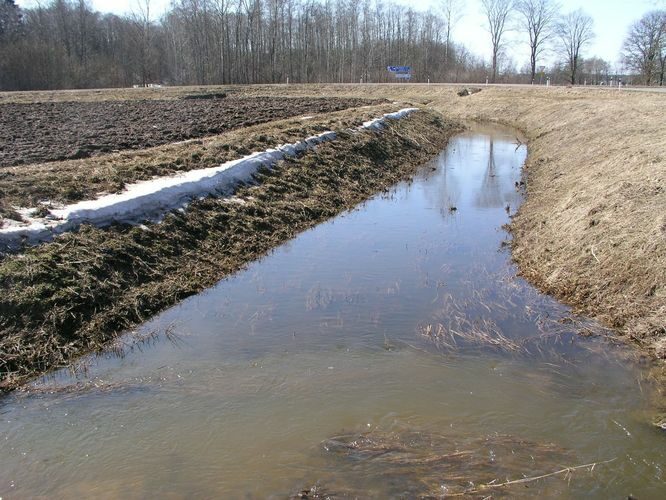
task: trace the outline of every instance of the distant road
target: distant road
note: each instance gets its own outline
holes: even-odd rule
[[[375,85],[398,86],[454,86],[458,87],[465,86],[490,87],[520,88],[550,88],[545,85],[515,84],[496,84],[474,83],[467,82],[461,83],[421,83],[423,82],[413,83],[396,82],[386,83],[371,83],[330,83],[321,85],[345,85],[352,86]],[[571,88],[579,89],[604,90],[618,92],[626,91],[641,92],[666,93],[666,87],[644,87],[624,86],[620,89],[615,86],[611,87],[595,85],[577,85]],[[549,87],[555,89],[567,88],[567,86],[561,85],[554,85]]]
[[[666,93],[666,87],[625,87],[627,88],[623,88],[623,90],[627,90],[641,92],[649,92]]]

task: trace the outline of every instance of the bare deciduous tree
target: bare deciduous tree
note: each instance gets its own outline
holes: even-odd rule
[[[491,36],[492,50],[492,57],[491,82],[494,83],[497,77],[498,57],[503,46],[504,40],[504,35],[509,26],[509,20],[514,8],[514,0],[481,0],[483,12],[486,17],[488,30]]]
[[[581,56],[582,49],[594,39],[593,20],[581,8],[566,15],[557,23],[556,30],[560,42],[560,46],[566,58],[569,72],[569,78],[571,85],[575,84]]]
[[[4,43],[9,41],[11,37],[15,36],[19,30],[21,18],[19,9],[14,0],[0,0],[0,43]]]
[[[152,31],[152,24],[150,10],[151,0],[137,0],[136,5],[137,11],[132,14],[131,18],[133,26],[132,35],[133,41],[137,48],[136,59],[139,68],[138,70],[140,75],[141,85],[145,87],[150,79],[150,73],[149,69]]]
[[[448,62],[449,50],[451,46],[453,30],[462,17],[463,5],[462,0],[442,0],[441,4],[445,33],[445,61]]]
[[[611,70],[611,66],[609,62],[597,57],[592,57],[592,58],[583,60],[580,66],[582,69],[583,75],[590,84],[598,85],[604,82],[608,81]]]
[[[663,87],[666,83],[665,77],[666,79],[666,26],[664,26],[663,30],[662,28],[661,48],[659,56],[660,66],[660,70],[659,85]],[[664,17],[663,23],[666,24],[666,14]]]
[[[558,9],[558,5],[553,0],[518,0],[516,4],[516,9],[519,15],[519,25],[520,29],[528,34],[530,51],[530,82],[534,83],[535,80],[537,60],[544,50],[546,42],[552,37]]]
[[[631,69],[639,73],[644,84],[649,85],[656,83],[660,85],[664,85],[664,64],[666,60],[666,10],[657,10],[646,14],[631,26],[623,45],[623,58],[626,65]]]

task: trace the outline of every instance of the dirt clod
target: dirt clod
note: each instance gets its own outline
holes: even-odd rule
[[[481,92],[482,88],[469,87],[471,88],[465,88],[459,91],[458,92],[458,96],[463,97],[469,96],[479,92]]]

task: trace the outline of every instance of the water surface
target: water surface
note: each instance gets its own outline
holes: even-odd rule
[[[664,493],[665,439],[645,422],[646,396],[641,390],[641,374],[622,351],[601,340],[576,337],[569,310],[517,278],[504,243],[509,236],[502,228],[522,200],[517,184],[526,152],[509,129],[480,127],[452,139],[449,148],[410,180],[348,212],[307,232],[213,288],[170,309],[141,328],[143,332],[170,330],[170,337],[134,347],[121,358],[109,356],[94,358],[83,374],[60,373],[40,384],[54,393],[15,394],[0,401],[0,494],[3,498],[48,497],[170,497],[282,498],[318,483],[335,491],[385,497],[423,493],[422,470],[390,469],[383,458],[334,454],[326,439],[341,435],[402,436],[417,432],[431,443],[455,441],[457,450],[475,449],[485,471],[503,481],[586,463],[614,460],[607,464],[532,483],[518,492],[527,496],[656,498]],[[468,460],[455,471],[473,482],[477,473]],[[437,486],[445,494],[461,482],[444,475]],[[557,447],[557,458],[540,454],[542,446]],[[55,390],[75,383],[85,386],[76,392]],[[506,454],[522,457],[518,466]]]

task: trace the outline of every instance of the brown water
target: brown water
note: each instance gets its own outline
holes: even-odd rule
[[[526,152],[509,129],[479,128],[458,136],[441,156],[409,182],[303,234],[245,270],[160,315],[142,328],[142,332],[170,330],[173,334],[126,350],[125,357],[105,356],[92,359],[86,371],[74,377],[64,371],[40,384],[54,393],[12,395],[0,401],[0,497],[167,497],[284,498],[316,483],[333,491],[378,497],[409,497],[436,489],[442,494],[495,479],[499,482],[593,462],[614,461],[510,489],[509,496],[656,498],[665,495],[666,438],[646,423],[647,397],[640,371],[620,348],[573,335],[567,308],[536,291],[517,277],[502,243],[509,236],[501,229],[521,201],[516,187]],[[348,450],[344,435],[370,437],[392,451]],[[414,456],[474,450],[456,465],[449,458],[415,463]],[[86,385],[79,391],[55,390],[77,382]]]

